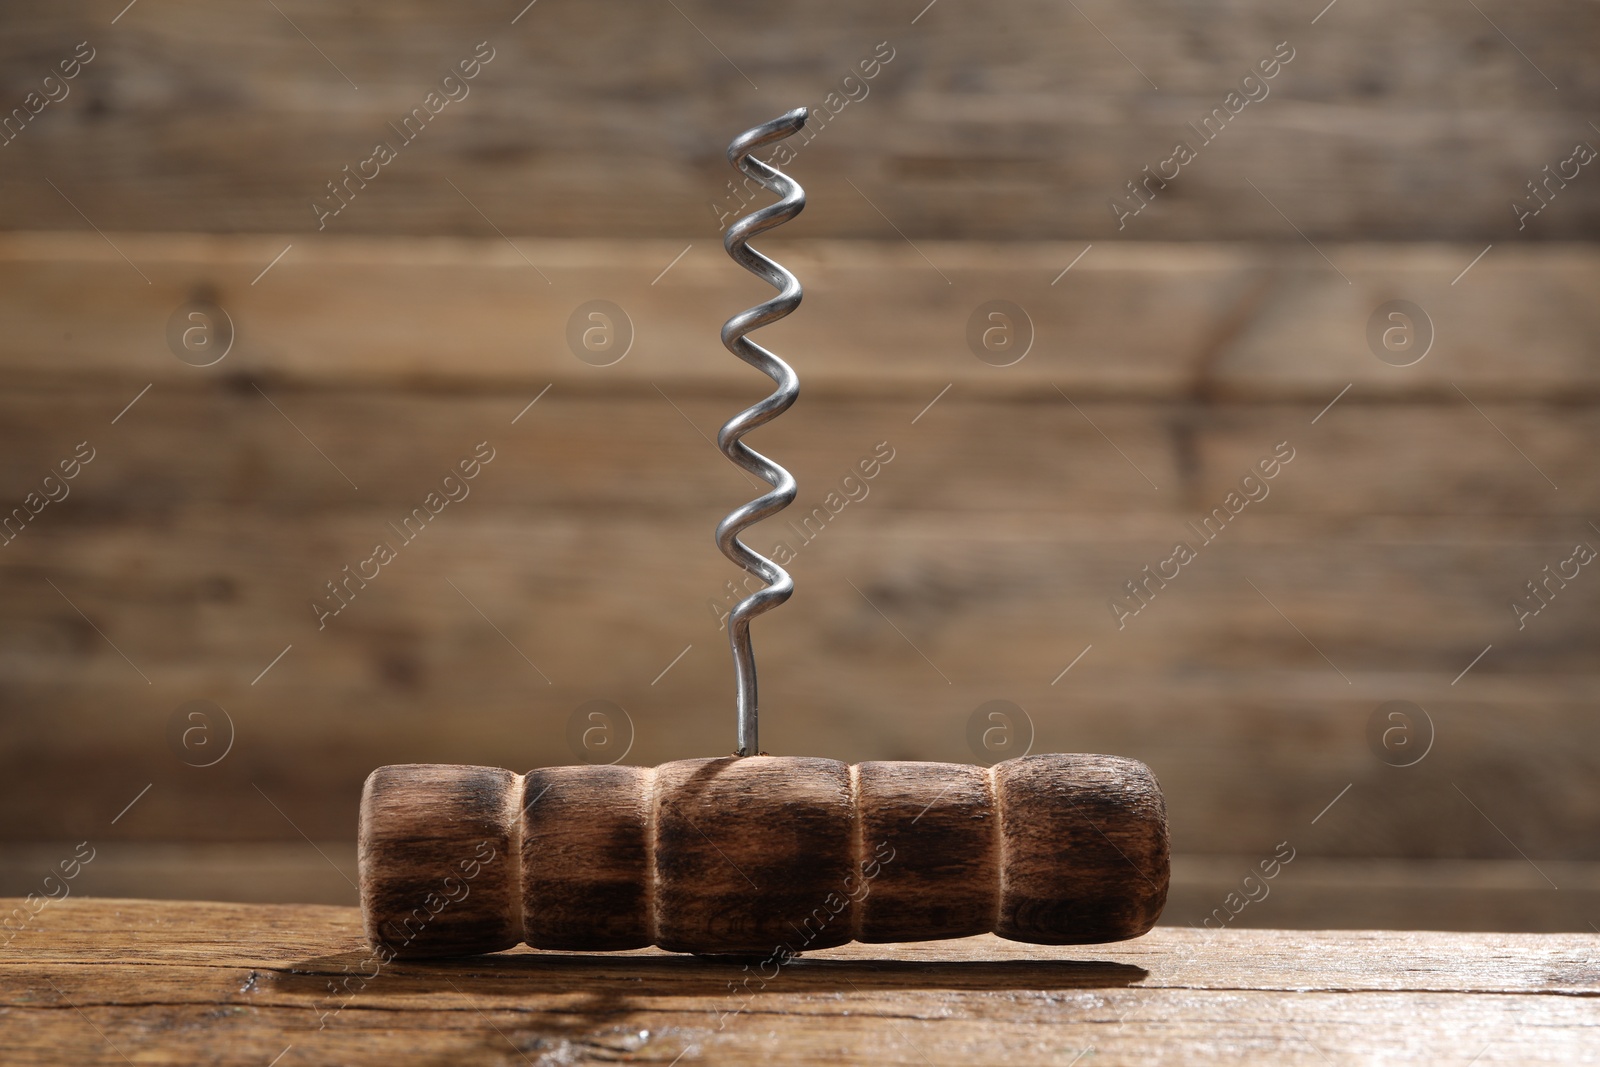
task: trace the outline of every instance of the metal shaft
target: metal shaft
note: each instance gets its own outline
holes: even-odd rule
[[[773,490],[735,509],[717,526],[716,541],[724,555],[768,585],[740,601],[730,612],[727,622],[737,684],[737,756],[759,754],[757,678],[750,632],[750,619],[788,600],[794,587],[786,570],[748,547],[737,537],[745,528],[786,508],[796,497],[796,483],[788,471],[743,443],[742,437],[786,411],[798,397],[799,381],[793,370],[779,357],[747,338],[749,333],[789,315],[800,303],[803,289],[792,273],[748,245],[749,239],[794,218],[805,205],[804,192],[795,181],[751,153],[799,132],[807,119],[807,108],[799,108],[738,135],[727,149],[731,165],[781,198],[778,202],[748,214],[728,227],[723,243],[734,260],[779,290],[778,296],[730,317],[721,332],[722,341],[731,353],[770,376],[778,386],[772,394],[731,418],[718,433],[718,447],[734,463],[772,485]]]

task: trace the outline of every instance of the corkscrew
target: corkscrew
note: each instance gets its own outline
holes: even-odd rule
[[[809,113],[804,106],[743,133],[730,144],[727,154],[730,163],[781,199],[738,220],[725,232],[724,247],[734,260],[779,290],[779,295],[731,317],[721,331],[722,343],[736,356],[767,374],[778,386],[772,394],[731,418],[718,433],[718,446],[732,462],[774,486],[772,491],[732,511],[716,528],[716,542],[726,557],[768,584],[736,604],[726,619],[737,687],[737,756],[758,754],[758,687],[750,630],[751,619],[790,599],[794,582],[781,566],[749,548],[737,537],[744,529],[786,508],[796,497],[796,482],[787,470],[743,443],[743,436],[789,410],[799,394],[798,376],[782,359],[748,338],[749,333],[789,315],[800,303],[804,292],[794,274],[748,245],[749,239],[795,218],[805,206],[805,191],[793,180],[752,153],[801,131]]]
[[[737,748],[734,756],[673,761],[656,767],[580,766],[541,768],[521,775],[495,767],[413,764],[378,768],[366,779],[361,803],[358,856],[364,929],[380,958],[467,955],[527,944],[536,948],[602,951],[657,946],[674,951],[787,955],[847,943],[927,940],[987,933],[1038,944],[1098,943],[1139,936],[1156,922],[1168,894],[1169,852],[1164,796],[1148,767],[1115,755],[1031,755],[986,767],[930,762],[841,762],[824,758],[764,755],[758,741],[758,690],[749,622],[792,596],[788,572],[741,541],[739,533],[793,503],[797,483],[787,470],[743,443],[744,436],[790,409],[798,394],[798,376],[788,364],[747,336],[797,309],[802,285],[788,270],[749,246],[749,240],[799,215],[806,197],[797,182],[753,154],[802,130],[808,111],[801,107],[740,134],[728,147],[729,163],[780,199],[730,225],[723,243],[732,259],[779,290],[777,295],[728,319],[720,334],[728,351],[774,379],[775,392],[729,419],[717,436],[725,457],[773,488],[729,513],[717,526],[716,542],[726,557],[767,584],[735,605],[727,620],[736,682]]]

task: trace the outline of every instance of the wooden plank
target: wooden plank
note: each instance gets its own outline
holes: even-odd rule
[[[1021,398],[1161,398],[1203,404],[1228,399],[1292,399],[1318,411],[1348,384],[1352,399],[1463,399],[1593,401],[1600,387],[1591,353],[1600,333],[1600,313],[1587,297],[1600,282],[1600,252],[1586,246],[1495,247],[1452,286],[1483,245],[1320,245],[1339,271],[1308,247],[1100,242],[1071,268],[1087,242],[799,242],[765,245],[801,277],[807,293],[802,309],[761,337],[795,363],[806,398],[842,393],[902,398],[911,418],[948,384],[953,396]],[[495,391],[514,414],[549,383],[561,392],[760,395],[763,380],[716,342],[721,323],[770,292],[730,263],[716,242],[523,240],[518,251],[503,241],[330,237],[317,243],[281,236],[114,235],[116,250],[95,234],[0,234],[0,306],[9,327],[0,341],[0,367],[11,385],[117,381],[134,394],[146,384],[225,383],[249,393],[249,383]],[[200,294],[224,308],[235,327],[236,343],[224,360],[204,369],[182,362],[168,349],[168,319]],[[1402,369],[1378,360],[1367,344],[1369,319],[1395,298],[1417,302],[1432,320],[1436,342],[1422,362]],[[566,340],[568,319],[594,298],[616,302],[634,324],[634,347],[614,366],[594,366],[575,357]],[[966,340],[969,321],[981,305],[998,298],[1019,306],[1032,322],[1035,344],[1020,362],[1000,368],[977,358]],[[294,246],[259,282],[251,283],[290,244]]]
[[[911,237],[1116,239],[1109,198],[1171,151],[1264,58],[1286,41],[1295,58],[1181,174],[1136,224],[1139,237],[1296,239],[1286,222],[1245,183],[1251,178],[1311,237],[1512,238],[1511,196],[1583,138],[1600,89],[1580,47],[1598,31],[1592,7],[1570,0],[1535,13],[1501,12],[1492,23],[1456,4],[1411,13],[1401,34],[1378,8],[1314,15],[1256,3],[1222,10],[1097,3],[1081,12],[1036,0],[912,16],[834,1],[803,9],[629,4],[626,17],[604,19],[580,5],[551,5],[519,19],[496,4],[394,4],[372,19],[290,2],[280,12],[216,9],[191,0],[119,18],[114,5],[21,15],[2,52],[11,108],[85,38],[99,50],[68,96],[29,122],[8,154],[7,224],[77,226],[80,218],[42,179],[71,174],[67,191],[91,219],[110,229],[315,232],[310,200],[387,138],[400,152],[335,221],[340,232],[492,235],[485,216],[509,234],[715,236],[714,200],[730,176],[720,152],[736,131],[798,103],[838,108],[794,168],[815,198],[805,224],[825,236],[894,235],[848,177]],[[402,144],[391,128],[485,39],[496,56],[414,144]],[[1600,182],[1571,181],[1535,233],[1594,236]],[[894,57],[845,104],[840,82],[877,52]]]
[[[1428,860],[1331,858],[1299,854],[1262,896],[1257,856],[1174,856],[1172,893],[1162,922],[1174,926],[1219,925],[1219,907],[1229,928],[1367,929],[1372,928],[1478,931],[1593,932],[1588,917],[1596,908],[1600,867],[1542,860],[1536,867],[1520,857],[1503,860]],[[1242,903],[1246,891],[1262,899]],[[1246,886],[1242,880],[1254,871],[1257,879]]]
[[[1488,541],[1548,529],[1563,542],[1586,528],[1571,517],[1600,510],[1600,492],[1589,475],[1600,432],[1600,404],[1453,398],[1402,403],[1352,391],[1311,425],[1335,389],[1309,403],[1144,403],[1067,399],[1050,387],[1012,400],[950,392],[921,414],[936,391],[910,399],[802,395],[795,408],[753,438],[797,477],[800,496],[773,525],[773,540],[819,505],[855,513],[993,512],[1060,537],[1095,539],[1094,524],[1164,518],[1171,534],[1152,530],[1162,541],[1185,536],[1251,476],[1252,501],[1233,529],[1244,530],[1261,517],[1304,519],[1303,526],[1366,524],[1376,539],[1472,538],[1441,520],[1459,515],[1539,517],[1524,531],[1486,535]],[[13,508],[85,440],[95,458],[39,516],[37,529],[134,521],[142,513],[221,507],[233,514],[372,516],[373,534],[404,517],[451,474],[461,513],[532,509],[600,521],[624,514],[665,525],[689,517],[709,524],[755,491],[710,442],[718,427],[750,398],[657,390],[593,394],[555,385],[527,409],[536,392],[459,394],[279,388],[269,381],[253,387],[156,385],[112,425],[140,389],[104,384],[9,389],[0,400],[0,444],[12,461],[0,475],[0,501]],[[1265,459],[1275,476],[1264,480],[1256,465]],[[461,479],[462,461],[481,475]]]
[[[72,899],[46,908],[0,958],[0,991],[14,1063],[117,1062],[126,1054],[151,1063],[189,1062],[202,1047],[214,1063],[260,1063],[277,1056],[330,1056],[344,1063],[389,1062],[401,1050],[467,1064],[530,1059],[738,1062],[955,1063],[990,1057],[1020,1063],[1068,1063],[1091,1047],[1098,1063],[1135,1063],[1177,1055],[1187,1062],[1233,1062],[1248,1054],[1296,1064],[1345,1057],[1469,1058],[1514,1040],[1518,1062],[1587,1062],[1594,1047],[1592,936],[1159,930],[1128,944],[1057,949],[1018,945],[986,936],[926,945],[855,945],[806,954],[767,979],[736,984],[745,973],[732,964],[647,951],[603,955],[517,951],[457,962],[365,965],[355,909]]]
[[[262,903],[293,902],[358,906],[356,840],[318,840],[314,847],[298,836],[292,840],[209,842],[102,840],[93,845],[96,853],[71,884],[76,897],[128,897]],[[0,896],[26,897],[27,893],[47,892],[41,881],[65,857],[75,856],[77,840],[9,841],[0,857]],[[133,820],[131,813],[118,826]]]
[[[876,603],[949,675],[967,680],[1053,678],[1060,653],[1099,640],[1113,669],[1144,663],[1302,671],[1345,684],[1267,602],[1301,619],[1332,660],[1369,677],[1445,672],[1447,683],[1489,639],[1505,646],[1483,675],[1558,672],[1586,678],[1592,665],[1572,639],[1591,632],[1595,590],[1576,579],[1520,631],[1509,603],[1545,561],[1565,559],[1569,520],[1499,524],[1501,539],[1430,542],[1426,523],[1373,524],[1396,539],[1360,538],[1361,526],[1263,514],[1216,541],[1136,614],[1113,615],[1106,603],[1115,596],[1137,605],[1123,584],[1166,555],[1183,530],[1166,517],[1042,522],[1027,514],[990,517],[863,512],[858,519],[844,513],[793,561],[800,593],[767,621],[773,671],[804,670],[830,646],[838,669],[865,667],[858,655],[891,655],[873,668],[942,687],[945,681],[884,624]],[[503,644],[477,645],[488,630],[474,603],[535,659],[565,664],[564,685],[593,667],[596,678],[654,677],[653,664],[691,641],[721,641],[715,603],[726,607],[728,565],[702,544],[712,524],[679,519],[638,526],[490,511],[439,518],[430,538],[400,541],[374,512],[325,516],[311,537],[296,539],[297,521],[195,509],[159,526],[67,525],[10,543],[19,569],[7,615],[12,624],[36,636],[13,652],[18,682],[42,682],[67,661],[101,681],[140,681],[102,640],[80,640],[84,621],[44,579],[52,575],[140,665],[160,672],[200,656],[216,665],[204,675],[218,683],[275,654],[274,637],[303,642],[310,660],[286,675],[315,667],[341,686],[366,674],[367,667],[333,668],[357,647],[388,635],[405,656],[470,656],[478,667],[500,662]],[[363,588],[339,586],[345,606],[326,587],[386,534],[402,554]],[[972,642],[998,629],[1016,644],[995,650]],[[513,684],[543,681],[524,663]],[[1219,610],[1232,621],[1224,634],[1211,621]]]
[[[1272,610],[1269,599],[1306,626],[1333,661],[1371,678],[1443,673],[1447,682],[1491,639],[1503,647],[1469,691],[1500,696],[1495,677],[1548,673],[1586,678],[1592,665],[1574,639],[1591,632],[1594,592],[1575,582],[1520,632],[1508,603],[1541,562],[1561,557],[1558,526],[1537,531],[1526,542],[1479,545],[1295,542],[1296,533],[1328,531],[1315,523],[1260,520],[1254,535],[1219,544],[1120,628],[1106,603],[1170,547],[1165,521],[1101,523],[1093,536],[996,537],[974,519],[941,519],[943,537],[917,536],[929,520],[885,515],[833,531],[794,566],[802,593],[768,624],[771,669],[783,675],[832,659],[835,668],[888,671],[917,687],[946,684],[871,608],[875,602],[949,676],[986,684],[1048,682],[1083,644],[1097,641],[1107,670],[1136,664],[1300,672],[1341,687],[1344,681]],[[648,538],[614,526],[464,515],[431,547],[420,540],[320,629],[314,604],[339,605],[325,587],[384,530],[370,515],[325,520],[315,542],[296,545],[289,523],[187,514],[174,532],[63,528],[36,547],[13,541],[13,559],[28,577],[15,582],[7,621],[26,637],[11,651],[16,683],[44,684],[68,665],[86,681],[117,684],[142,681],[44,579],[47,575],[149,674],[209,662],[194,682],[232,686],[241,673],[248,683],[286,641],[303,643],[289,678],[315,667],[335,687],[372,679],[356,650],[412,660],[433,685],[446,661],[462,659],[515,687],[544,682],[526,663],[512,671],[474,604],[537,662],[568,665],[560,681],[651,679],[686,642],[721,643],[714,603],[726,607],[725,569],[703,552],[706,524],[658,523]],[[1002,651],[972,645],[985,632],[1009,635]],[[1211,620],[1220,610],[1232,621],[1222,634]],[[423,679],[390,678],[403,692]]]

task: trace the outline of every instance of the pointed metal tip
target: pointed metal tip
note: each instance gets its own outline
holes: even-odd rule
[[[733,139],[728,148],[727,155],[730,162],[737,168],[741,157],[766,145],[793,135],[803,128],[809,116],[809,108],[803,106],[791,110],[773,119],[748,129]]]

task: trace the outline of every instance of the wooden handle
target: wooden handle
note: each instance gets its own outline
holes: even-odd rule
[[[359,833],[360,888],[366,933],[376,947],[404,957],[462,955],[501,950],[522,942],[544,949],[619,950],[656,945],[671,951],[755,954],[825,948],[847,943],[943,939],[992,932],[1012,940],[1043,944],[1099,943],[1136,937],[1151,929],[1165,902],[1170,874],[1164,796],[1149,769],[1136,760],[1102,755],[1035,755],[984,767],[928,762],[869,762],[853,766],[823,758],[762,756],[678,761],[655,768],[572,766],[539,769],[520,776],[499,768],[427,764],[380,767],[364,784]]]

